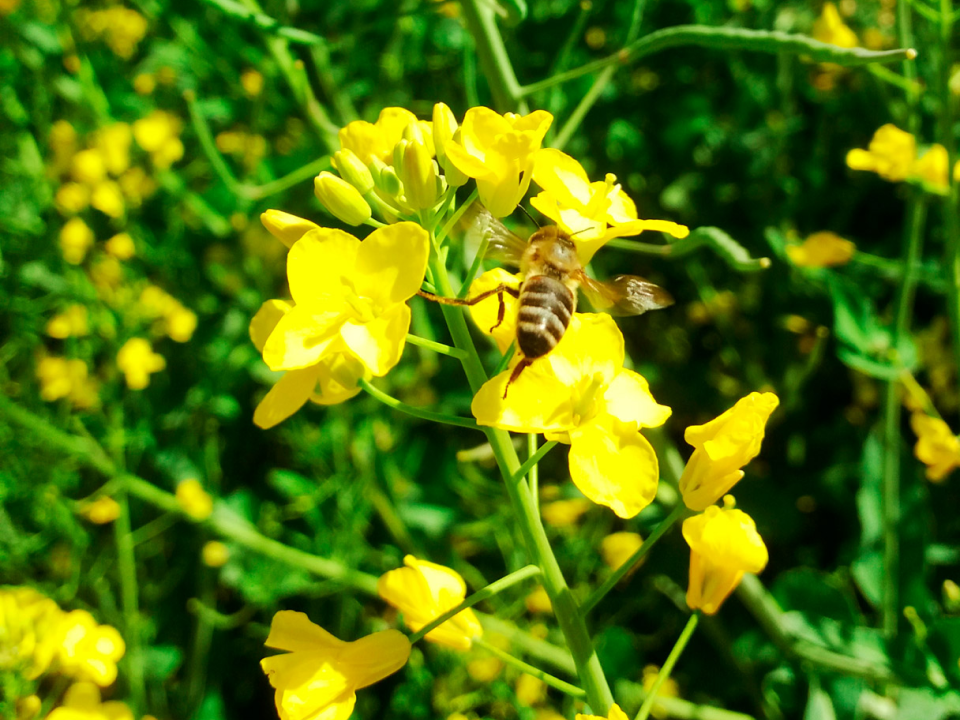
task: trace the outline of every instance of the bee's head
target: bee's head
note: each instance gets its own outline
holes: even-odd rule
[[[576,248],[568,233],[555,226],[547,226],[536,231],[530,238],[530,246],[536,246],[539,251],[539,259],[543,262],[558,269],[569,270],[576,268],[579,264]]]

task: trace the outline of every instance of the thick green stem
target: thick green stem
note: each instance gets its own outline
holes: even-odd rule
[[[484,428],[503,477],[529,555],[543,571],[543,585],[552,603],[554,612],[572,655],[590,706],[594,711],[606,714],[613,701],[612,695],[595,651],[583,617],[572,593],[566,582],[546,535],[527,483],[523,480],[513,481],[521,465],[508,433],[500,429]],[[445,305],[441,307],[456,346],[468,354],[463,363],[465,373],[474,395],[487,378],[466,323],[463,308]],[[430,262],[438,293],[451,298],[453,291],[445,268],[435,256]]]
[[[526,114],[528,109],[522,93],[502,38],[496,24],[495,13],[488,3],[481,0],[461,0],[460,4],[465,23],[474,40],[482,69],[489,84],[496,108],[500,112],[513,111]]]
[[[670,676],[675,665],[685,648],[697,625],[699,618],[699,613],[694,613],[690,617],[685,627],[664,664],[660,670],[654,683],[636,716],[636,720],[646,720],[650,713],[656,700],[657,694],[663,684]]]
[[[541,574],[540,568],[534,565],[530,565],[520,569],[494,582],[465,598],[461,603],[442,614],[424,626],[409,637],[410,643],[414,644],[425,637],[432,631],[464,610],[507,589],[518,583]]]
[[[689,512],[683,503],[678,503],[671,512],[644,541],[641,546],[626,562],[610,574],[600,587],[593,591],[581,605],[581,612],[585,615],[591,611],[617,584],[638,563],[647,555],[654,545],[674,523]]]
[[[137,576],[135,552],[132,537],[127,492],[118,493],[117,501],[121,511],[113,524],[117,551],[118,570],[120,579],[121,599],[125,628],[124,636],[127,647],[127,675],[130,688],[132,704],[136,711],[142,712],[146,706],[146,697],[142,649]]]

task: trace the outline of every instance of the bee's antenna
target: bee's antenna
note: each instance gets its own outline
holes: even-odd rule
[[[590,230],[591,229],[588,225],[588,227],[583,228],[575,232],[569,233],[569,236],[572,237],[580,233]]]
[[[523,211],[532,222],[536,225],[538,229],[541,227],[537,221],[522,204],[518,205],[519,209]]]

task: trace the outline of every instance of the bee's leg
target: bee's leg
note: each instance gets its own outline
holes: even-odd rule
[[[499,300],[498,319],[496,324],[490,329],[490,333],[501,324],[505,316],[505,303],[503,297],[504,292],[515,298],[519,298],[520,290],[505,283],[500,283],[497,287],[479,294],[471,298],[462,299],[460,298],[448,298],[439,296],[425,291],[419,290],[417,294],[429,300],[448,305],[461,306],[472,306],[496,294]]]
[[[515,298],[519,298],[519,289],[513,288],[502,283],[497,289],[499,303],[497,321],[490,329],[491,334],[501,325],[505,317],[505,303],[503,295],[506,292]]]
[[[508,380],[503,394],[502,399],[506,399],[509,389],[513,382],[517,380],[524,369],[531,365],[533,361],[524,357],[518,363],[514,368]]]

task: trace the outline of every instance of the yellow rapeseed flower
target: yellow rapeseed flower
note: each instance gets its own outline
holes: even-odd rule
[[[104,495],[89,504],[83,509],[83,513],[93,524],[107,524],[117,519],[120,515],[120,505],[112,497]]]
[[[96,148],[89,148],[76,153],[72,158],[70,172],[74,181],[92,186],[106,179],[107,173],[106,161],[101,153]]]
[[[263,225],[272,235],[283,243],[287,248],[291,248],[293,244],[311,230],[320,229],[320,226],[313,222],[279,210],[271,209],[261,214],[260,218]]]
[[[525,605],[528,611],[533,614],[542,614],[551,613],[553,610],[552,602],[548,594],[543,586],[539,586],[525,597]]]
[[[558,227],[571,234],[582,263],[588,263],[597,250],[613,238],[638,235],[646,230],[665,232],[677,238],[686,237],[690,232],[686,226],[664,220],[639,220],[634,202],[623,192],[614,174],[607,174],[604,181],[591,183],[584,169],[575,159],[556,149],[543,149],[537,152],[533,170],[533,180],[544,190],[529,201],[535,208],[557,223]]]
[[[911,170],[911,177],[918,179],[928,190],[940,194],[946,194],[949,189],[949,157],[946,148],[940,144],[933,144],[920,158],[915,161]],[[960,168],[960,162],[955,167],[955,174]]]
[[[733,407],[704,425],[687,427],[684,435],[686,442],[696,448],[687,463],[679,483],[684,502],[691,510],[702,511],[725,495],[743,476],[742,468],[759,454],[764,435],[766,422],[779,403],[777,396],[770,392],[760,393],[754,392],[738,401]]]
[[[93,142],[95,148],[99,151],[105,167],[110,175],[118,177],[130,167],[130,148],[132,140],[132,132],[130,126],[123,122],[116,122],[99,129],[94,135]]]
[[[522,673],[517,679],[515,687],[515,695],[518,703],[523,706],[527,707],[531,707],[545,701],[547,696],[547,686],[542,680],[526,673]]]
[[[618,705],[614,703],[610,709],[607,717],[588,715],[578,713],[576,716],[576,720],[629,720],[628,716],[624,713]]]
[[[122,232],[113,236],[107,240],[104,247],[108,253],[119,260],[127,260],[135,256],[136,252],[136,248],[132,238],[127,232]]]
[[[165,332],[174,342],[184,343],[190,340],[197,326],[197,315],[177,302],[176,304],[166,315],[164,320],[165,324]]]
[[[544,522],[552,527],[561,528],[574,526],[588,510],[592,507],[592,503],[586,498],[573,498],[553,501],[544,505],[540,511]]]
[[[517,316],[517,300],[504,292],[503,297],[505,308],[503,320],[499,321],[499,299],[494,296],[469,307],[471,315],[478,328],[485,333],[492,335],[501,353],[505,353],[516,338]],[[470,296],[475,297],[503,285],[519,292],[523,279],[521,273],[513,274],[499,267],[484,273],[471,283]]]
[[[41,385],[40,396],[49,403],[65,397],[77,409],[89,409],[98,403],[98,387],[96,381],[90,378],[86,363],[82,360],[57,357],[43,357],[37,364],[36,375]]]
[[[604,562],[611,570],[618,570],[643,544],[643,537],[637,533],[624,531],[610,534],[603,539],[601,545],[601,555]]]
[[[377,229],[362,242],[345,232],[326,228],[310,231],[293,246],[288,254],[287,273],[291,294],[296,304],[283,315],[265,342],[262,353],[265,361],[272,370],[294,370],[313,366],[330,352],[338,339],[343,341],[348,351],[375,376],[385,375],[400,360],[411,318],[406,301],[415,295],[423,280],[429,253],[429,237],[425,230],[415,223],[404,222]]]
[[[94,243],[94,233],[81,218],[75,217],[67,221],[61,229],[59,238],[61,250],[65,261],[75,265],[82,263],[89,249]]]
[[[241,73],[240,80],[241,85],[245,93],[250,97],[255,97],[261,94],[264,86],[264,77],[260,72],[253,68],[249,68]]]
[[[683,535],[691,549],[688,591],[686,597],[688,606],[710,615],[715,614],[723,602],[736,587],[745,573],[760,573],[767,564],[768,552],[750,515],[734,508],[734,499],[728,495],[724,497],[724,508],[712,504],[704,512],[684,521],[682,528]]]
[[[470,660],[467,664],[467,671],[471,678],[479,683],[489,683],[493,680],[500,674],[504,667],[503,662],[495,657],[489,656]]]
[[[62,339],[87,335],[89,331],[87,308],[83,305],[73,304],[47,322],[45,330],[48,336],[58,339]]]
[[[960,442],[946,423],[941,419],[925,415],[921,412],[915,412],[911,417],[911,426],[918,439],[915,448],[915,456],[927,466],[926,477],[933,482],[940,482],[955,469],[960,466]]]
[[[575,314],[566,333],[553,351],[528,367],[510,387],[506,399],[505,392],[512,368],[486,382],[473,399],[472,410],[479,424],[522,433],[545,433],[547,438],[570,444],[569,467],[572,480],[586,497],[596,503],[608,506],[621,518],[633,517],[654,499],[659,477],[658,462],[653,448],[640,432],[641,428],[661,426],[670,414],[670,408],[656,404],[644,377],[623,367],[624,355],[623,337],[611,317],[600,314]]]
[[[134,720],[134,715],[124,702],[116,701],[101,702],[100,690],[95,684],[87,682],[79,682],[74,684],[65,692],[60,705],[51,711],[45,720]]]
[[[802,244],[786,246],[786,252],[791,262],[796,266],[816,268],[831,267],[845,264],[850,261],[856,250],[855,244],[838,236],[834,232],[822,231],[810,235]]]
[[[550,113],[539,109],[523,117],[509,112],[502,116],[487,107],[476,107],[468,110],[456,137],[445,143],[444,150],[447,158],[459,171],[476,180],[481,201],[495,217],[502,217],[512,213],[527,192],[534,167],[534,158],[553,119]]]
[[[150,154],[154,165],[162,170],[168,168],[174,163],[182,158],[185,149],[179,136],[182,128],[182,121],[173,114],[160,110],[154,110],[149,115],[134,122],[132,128],[134,137],[137,143],[142,149]]]
[[[418,559],[408,554],[404,559],[405,567],[389,571],[379,578],[377,588],[379,596],[403,613],[405,623],[412,631],[417,631],[444,613],[460,604],[466,596],[466,587],[461,575],[446,567]],[[473,639],[482,637],[483,630],[471,608],[467,608],[426,635],[425,639],[457,650],[470,650]]]
[[[916,157],[916,141],[913,135],[898,128],[892,124],[885,124],[876,131],[867,150],[853,149],[848,152],[845,163],[852,169],[874,172],[884,179],[894,182],[906,180],[910,176]]]
[[[370,373],[350,351],[342,339],[332,344],[327,353],[314,365],[286,372],[257,406],[254,416],[254,424],[264,429],[269,429],[293,414],[309,400],[319,405],[333,405],[349,400],[360,392],[359,382],[360,378],[369,379]],[[258,350],[262,352],[267,339],[276,327],[282,317],[290,311],[293,306],[280,300],[271,300],[264,303],[250,323],[249,331],[251,339]]]
[[[415,115],[406,109],[397,107],[389,107],[382,109],[375,124],[360,120],[350,123],[339,131],[340,149],[349,149],[366,165],[372,165],[374,158],[388,165],[392,164],[394,149],[403,137],[404,130],[412,123],[418,124],[425,138],[429,138],[429,144],[432,155],[432,131],[430,123],[418,120]]]
[[[822,42],[846,48],[856,47],[858,43],[857,35],[844,23],[837,9],[836,5],[832,2],[824,2],[821,14],[813,24],[812,37]]]
[[[91,206],[108,216],[112,218],[118,218],[122,217],[125,211],[125,206],[124,197],[120,186],[116,181],[110,180],[105,180],[95,185],[92,189],[90,200]]]
[[[117,630],[109,625],[99,625],[89,612],[82,610],[75,610],[63,616],[59,630],[61,637],[58,653],[58,668],[61,672],[79,680],[90,681],[101,687],[105,687],[113,683],[117,676],[117,663],[125,654],[125,643]]]
[[[644,667],[642,673],[642,678],[641,683],[645,691],[651,691],[658,678],[660,671],[658,666],[651,664]],[[679,685],[673,677],[668,677],[662,683],[657,693],[657,697],[679,697]],[[651,715],[656,718],[661,719],[669,716],[662,704],[655,703],[651,711]]]
[[[117,355],[117,365],[124,374],[128,388],[138,390],[146,388],[150,382],[150,374],[164,370],[166,366],[165,358],[153,351],[148,340],[141,338],[132,338],[126,342]]]
[[[356,691],[373,684],[396,672],[406,664],[410,653],[410,644],[405,635],[393,629],[378,632],[352,642],[341,641],[309,620],[304,613],[280,610],[274,617],[265,646],[288,651],[288,653],[262,659],[261,666],[275,690],[275,701],[280,720],[345,720],[350,717],[356,701]]]
[[[222,567],[229,560],[230,554],[228,547],[223,543],[219,541],[208,541],[203,546],[201,552],[201,557],[204,564],[209,567],[214,568]]]
[[[90,202],[91,191],[89,186],[85,184],[76,182],[65,182],[57,190],[54,199],[58,209],[63,215],[73,215],[82,211],[87,208]]]
[[[176,488],[175,497],[182,510],[195,521],[203,521],[213,513],[213,499],[203,488],[200,482],[195,478],[189,478],[180,481]]]
[[[14,671],[21,673],[28,679],[34,679],[45,673],[55,659],[61,638],[60,627],[64,613],[54,601],[27,587],[0,588],[0,670],[5,672]]]

